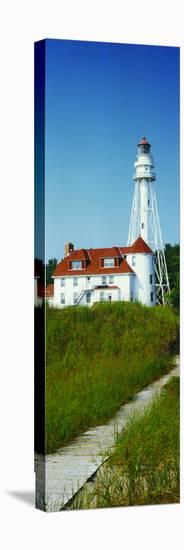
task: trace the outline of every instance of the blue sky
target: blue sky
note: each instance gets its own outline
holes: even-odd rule
[[[63,256],[65,242],[70,241],[74,243],[75,248],[102,247],[127,244],[130,213],[134,186],[132,179],[138,140],[145,135],[151,143],[157,177],[156,188],[158,207],[164,241],[172,243],[179,242],[179,47],[143,46],[89,42],[53,40],[48,39],[46,43],[46,258],[56,257],[60,260]]]

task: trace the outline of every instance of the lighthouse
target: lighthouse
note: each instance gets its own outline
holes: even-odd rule
[[[155,303],[164,305],[166,302],[166,297],[170,292],[169,282],[166,262],[163,242],[159,218],[155,190],[155,185],[156,175],[154,169],[154,164],[151,152],[151,145],[144,136],[138,144],[138,148],[136,160],[134,164],[135,171],[133,177],[134,182],[135,182],[128,237],[128,246],[131,246],[139,236],[147,243],[154,253],[155,289]],[[148,275],[145,272],[145,277]]]

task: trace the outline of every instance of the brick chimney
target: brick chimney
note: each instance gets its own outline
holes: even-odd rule
[[[70,243],[66,243],[64,249],[64,256],[67,257],[70,253],[71,252],[74,250],[74,246],[73,244],[69,242]]]

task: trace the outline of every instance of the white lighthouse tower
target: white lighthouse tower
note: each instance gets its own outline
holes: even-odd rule
[[[156,198],[154,187],[154,183],[156,179],[152,155],[150,153],[151,146],[145,137],[143,137],[138,144],[138,151],[136,161],[134,165],[135,171],[133,178],[135,182],[135,186],[130,220],[128,240],[128,246],[131,246],[134,241],[140,236],[148,245],[154,253],[155,271],[155,287],[156,303],[165,305],[165,297],[170,291],[168,275],[165,257],[164,248],[161,231],[158,213]]]

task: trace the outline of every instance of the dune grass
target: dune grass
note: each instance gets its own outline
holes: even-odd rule
[[[177,347],[178,329],[178,319],[176,313],[170,307],[158,308],[148,308],[135,303],[97,304],[91,308],[83,307],[76,308],[72,307],[61,309],[48,308],[46,314],[46,416],[47,452],[51,453],[91,426],[103,423],[109,419],[121,405],[131,399],[133,395],[149,383],[169,370],[171,366],[172,356]]]
[[[179,378],[173,377],[162,390],[161,396],[156,398],[150,406],[141,414],[136,414],[130,418],[123,432],[118,438],[114,449],[109,459],[99,473],[91,491],[86,490],[78,494],[71,507],[79,509],[137,505],[179,503]]]

